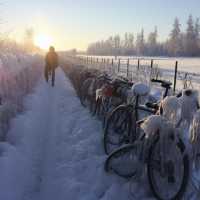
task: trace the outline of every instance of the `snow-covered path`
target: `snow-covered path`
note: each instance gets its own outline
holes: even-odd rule
[[[118,199],[129,199],[129,182],[114,175],[105,174],[103,167],[104,161],[106,157],[103,151],[102,144],[102,130],[101,123],[91,116],[87,110],[82,107],[77,97],[73,88],[60,68],[56,75],[56,84],[55,89],[41,80],[33,94],[27,97],[25,103],[26,111],[13,120],[11,126],[8,136],[9,143],[0,143],[0,199],[5,200],[62,200],[71,199],[75,200]]]

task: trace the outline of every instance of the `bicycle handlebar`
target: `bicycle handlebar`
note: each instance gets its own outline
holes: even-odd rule
[[[151,79],[151,83],[152,82],[162,83],[162,80],[155,79]]]
[[[160,83],[161,83],[161,86],[165,88],[169,88],[172,84],[171,82],[157,79],[151,79],[151,82]]]

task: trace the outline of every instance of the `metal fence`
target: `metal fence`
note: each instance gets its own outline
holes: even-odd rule
[[[200,74],[191,72],[181,71],[178,68],[179,63],[177,60],[163,59],[136,58],[121,58],[117,59],[111,58],[87,56],[77,56],[72,58],[77,60],[76,61],[89,67],[96,68],[106,71],[111,74],[115,74],[123,76],[127,78],[132,81],[139,81],[149,83],[152,78],[157,78],[167,80],[173,83],[173,91],[180,90],[184,88],[195,88],[200,90]],[[167,62],[171,66],[167,68],[163,67],[162,63]]]

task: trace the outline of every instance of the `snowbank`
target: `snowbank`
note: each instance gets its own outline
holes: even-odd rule
[[[9,126],[9,122],[11,117],[15,116],[16,112],[21,112],[23,109],[23,102],[24,96],[31,92],[39,78],[41,77],[43,65],[44,65],[42,61],[41,56],[37,55],[31,55],[20,52],[16,54],[6,52],[8,53],[0,53],[0,141],[5,140],[7,130]]]

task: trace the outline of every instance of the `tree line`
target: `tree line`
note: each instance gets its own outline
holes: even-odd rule
[[[199,18],[193,18],[191,14],[188,18],[187,23],[186,30],[182,31],[181,29],[181,25],[178,18],[175,18],[172,29],[168,37],[165,41],[161,42],[158,41],[158,31],[156,26],[154,31],[148,34],[147,39],[145,37],[143,28],[140,33],[139,32],[136,36],[132,33],[125,33],[123,37],[119,35],[110,36],[108,39],[89,44],[87,51],[88,54],[99,55],[112,55],[116,56],[121,55],[125,55],[129,56],[133,55],[142,56],[186,56],[195,57],[200,56],[200,25]]]

